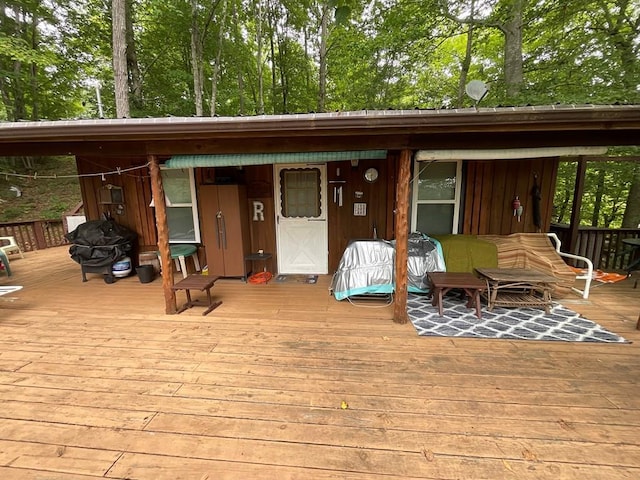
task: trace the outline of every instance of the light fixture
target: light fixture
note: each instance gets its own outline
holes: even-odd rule
[[[364,173],[364,178],[367,182],[371,183],[375,182],[378,178],[379,174],[377,169],[373,167],[367,169]]]

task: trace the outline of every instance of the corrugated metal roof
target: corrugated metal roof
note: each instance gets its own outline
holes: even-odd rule
[[[199,167],[210,167],[260,165],[271,164],[298,163],[314,163],[334,161],[369,159],[385,159],[387,155],[386,150],[370,150],[366,151],[309,152],[285,153],[241,154],[199,155],[175,155],[164,164],[166,168],[173,169]]]

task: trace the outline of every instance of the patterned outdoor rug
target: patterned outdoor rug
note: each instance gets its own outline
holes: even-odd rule
[[[607,342],[630,343],[623,338],[606,330],[599,325],[558,304],[554,304],[549,315],[543,309],[529,308],[509,308],[495,307],[491,313],[483,306],[481,320],[475,316],[475,309],[465,308],[466,301],[446,295],[443,301],[443,316],[439,316],[437,307],[432,307],[430,298],[425,295],[409,294],[407,306],[409,316],[419,336],[434,336],[529,340],[546,340],[580,342]]]

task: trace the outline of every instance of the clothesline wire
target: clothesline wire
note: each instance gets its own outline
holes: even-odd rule
[[[93,173],[87,174],[63,175],[38,175],[38,173],[30,174],[19,174],[7,172],[0,172],[0,176],[10,177],[27,178],[36,180],[39,179],[52,179],[75,178],[97,177],[101,177],[103,178],[109,175],[120,175],[132,171],[149,167],[149,163],[144,164],[144,165],[126,168],[122,168],[118,167],[114,170],[106,172]]]

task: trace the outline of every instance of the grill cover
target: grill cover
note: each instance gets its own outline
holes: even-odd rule
[[[437,240],[433,239],[422,233],[412,233],[409,235],[408,248],[408,291],[415,293],[427,293],[429,288],[429,284],[426,272],[441,272],[446,271],[443,252],[440,244]]]
[[[337,270],[333,277],[331,288],[336,299],[341,300],[355,295],[376,294],[391,294],[394,290],[394,280],[395,250],[393,244],[389,241],[369,239],[371,240],[352,240],[346,248],[341,259]]]
[[[137,236],[135,232],[110,220],[96,220],[86,222],[80,225],[73,231],[64,235],[72,244],[69,250],[72,259],[82,265],[93,267],[107,266],[120,260],[133,249]]]
[[[344,252],[337,270],[332,280],[331,290],[338,301],[355,295],[377,294],[389,294],[395,290],[395,242],[390,242],[383,240],[352,240]],[[425,274],[430,271],[446,271],[445,264],[441,246],[438,241],[418,232],[409,235],[408,252],[408,291],[416,293],[428,293],[428,280]]]

